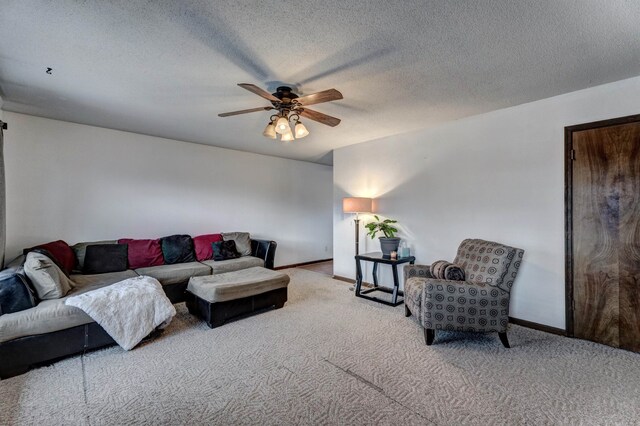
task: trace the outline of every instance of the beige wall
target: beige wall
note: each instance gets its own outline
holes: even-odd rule
[[[353,218],[341,212],[341,199],[345,196],[368,196],[377,198],[379,214],[399,220],[402,227],[402,237],[408,242],[420,263],[430,263],[439,259],[453,260],[458,245],[462,239],[472,237],[498,241],[525,249],[525,258],[512,294],[511,316],[560,328],[565,327],[564,178],[564,126],[640,113],[640,78],[634,78],[460,120],[431,129],[387,138],[340,149],[334,151],[334,269],[337,275],[354,277],[354,253]],[[364,239],[360,252],[379,251],[379,242]]]
[[[123,237],[150,238],[178,233],[197,234],[225,231],[250,231],[254,237],[277,240],[276,266],[332,257],[332,167],[218,148],[12,113],[4,112],[10,128],[5,134],[5,158],[7,177],[7,257],[15,256],[23,247],[61,238],[70,243]]]

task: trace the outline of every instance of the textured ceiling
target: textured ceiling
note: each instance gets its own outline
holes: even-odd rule
[[[282,0],[228,1],[138,1],[60,0],[54,1],[2,0],[0,8],[0,92],[5,110],[277,156],[330,164],[332,149],[377,138],[423,128],[446,121],[640,75],[640,0],[589,0],[361,1],[357,0],[289,1]],[[307,121],[311,136],[286,145],[260,136],[270,113],[262,112],[219,119],[217,113],[267,105],[266,101],[236,86],[239,82],[253,83],[272,90],[283,82],[297,86],[303,95],[334,87],[343,93],[345,100],[313,106],[317,110],[343,119],[335,129]],[[51,76],[45,73],[46,67],[54,68]]]

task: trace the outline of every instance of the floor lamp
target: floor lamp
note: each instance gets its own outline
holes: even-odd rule
[[[372,198],[352,197],[348,197],[343,199],[343,213],[355,213],[355,255],[359,255],[359,213],[372,213]]]

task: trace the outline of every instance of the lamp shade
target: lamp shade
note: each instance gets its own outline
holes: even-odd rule
[[[275,126],[276,126],[275,131],[280,134],[290,133],[291,129],[289,123],[288,118],[284,116],[282,116],[277,119]]]
[[[308,135],[310,133],[309,132],[304,125],[299,121],[298,121],[295,126],[295,137],[299,139],[304,137]]]
[[[343,198],[343,213],[368,213],[372,212],[372,198],[352,197]]]
[[[292,141],[295,139],[292,132],[290,131],[281,135],[281,141],[288,142]]]
[[[277,134],[276,136],[275,124],[271,121],[265,128],[263,132],[263,136],[268,137],[266,138],[276,139]]]

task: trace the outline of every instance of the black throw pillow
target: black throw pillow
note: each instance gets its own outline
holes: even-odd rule
[[[455,264],[449,264],[445,269],[444,273],[444,277],[446,280],[463,281],[465,280],[465,274],[463,268]]]
[[[195,262],[196,260],[193,241],[189,235],[174,235],[166,237],[160,239],[161,248],[165,264],[185,263],[190,262]]]
[[[19,273],[7,270],[0,274],[0,315],[22,311],[36,306],[37,301],[33,291],[30,287],[28,279],[23,273]]]
[[[128,267],[128,244],[98,244],[87,246],[82,273],[87,274],[99,274],[104,273],[125,271]]]
[[[231,240],[227,241],[221,241],[212,243],[213,256],[213,260],[218,261],[238,258],[242,255],[237,251],[235,241]]]

